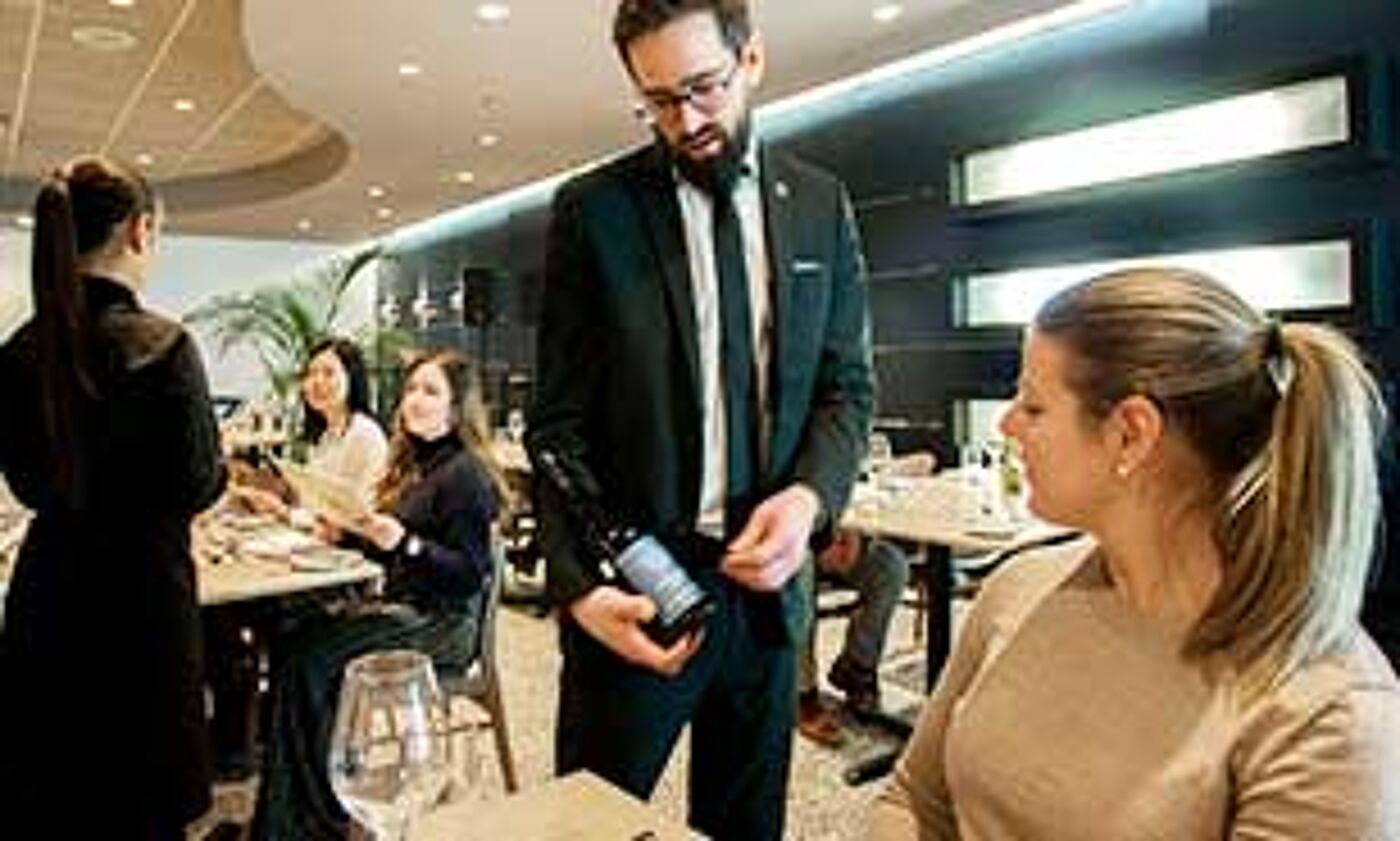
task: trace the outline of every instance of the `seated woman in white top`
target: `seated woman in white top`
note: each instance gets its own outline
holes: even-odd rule
[[[880,805],[872,836],[878,839],[1327,839],[1400,839],[1400,682],[1357,620],[1380,509],[1375,453],[1384,422],[1376,386],[1349,340],[1323,325],[1271,323],[1222,286],[1196,273],[1166,269],[1139,269],[1100,277],[1059,293],[1039,310],[1025,341],[1017,395],[1001,426],[1023,451],[1032,512],[1044,519],[1079,528],[1089,536],[1073,544],[1024,553],[985,583]]]
[[[313,348],[301,378],[303,409],[303,440],[308,443],[307,466],[315,471],[338,478],[355,488],[366,502],[373,500],[374,488],[384,471],[388,449],[386,437],[377,422],[371,417],[368,402],[368,377],[362,355],[355,344],[343,338],[328,338]],[[237,485],[234,493],[256,509],[288,518],[294,524],[309,528],[316,522],[314,513],[290,505],[273,492]]]

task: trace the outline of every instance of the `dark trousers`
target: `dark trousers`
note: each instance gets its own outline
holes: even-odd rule
[[[343,669],[350,660],[368,652],[407,647],[437,658],[453,658],[458,651],[476,652],[477,612],[432,614],[392,603],[345,615],[308,615],[301,618],[292,630],[274,641],[265,754],[251,836],[262,841],[337,841],[346,837],[350,822],[331,788],[326,768]]]
[[[706,626],[704,642],[680,674],[672,679],[623,661],[571,621],[563,621],[561,633],[563,664],[556,735],[556,773],[587,769],[643,799],[649,797],[685,724],[692,724],[688,789],[690,826],[718,839],[778,839],[782,838],[795,709],[795,651],[791,640],[770,631],[782,618],[766,615],[778,606],[775,599],[756,598],[714,571],[696,573],[697,581],[715,596],[717,609]]]

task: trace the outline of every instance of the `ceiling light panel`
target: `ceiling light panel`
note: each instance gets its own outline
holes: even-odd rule
[[[500,2],[485,2],[477,4],[476,11],[477,18],[488,23],[503,23],[511,17],[511,9],[508,3]]]

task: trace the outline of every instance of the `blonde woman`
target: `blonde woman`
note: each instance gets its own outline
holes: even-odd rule
[[[877,811],[877,838],[1194,839],[1400,839],[1400,690],[1395,675],[1357,621],[1379,511],[1375,453],[1383,420],[1375,386],[1349,341],[1325,326],[1273,324],[1206,276],[1167,268],[1109,274],[1062,292],[1041,308],[1026,338],[1017,397],[1002,426],[1024,452],[1032,511],[1045,519],[1081,528],[1090,538],[1011,563],[985,586]]]
[[[506,497],[503,475],[491,456],[484,418],[464,359],[452,352],[434,352],[409,364],[395,422],[387,472],[378,486],[378,511],[353,525],[368,553],[385,568],[385,605],[349,616],[311,616],[274,647],[274,667],[270,703],[270,724],[253,834],[255,838],[343,838],[348,820],[330,789],[325,769],[332,720],[343,667],[350,659],[372,650],[409,647],[428,653],[437,663],[465,667],[476,654],[481,597],[491,574],[490,532]]]

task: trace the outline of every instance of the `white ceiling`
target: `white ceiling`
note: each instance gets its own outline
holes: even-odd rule
[[[643,139],[608,32],[614,0],[512,0],[508,22],[483,23],[471,0],[135,0],[132,8],[112,8],[106,0],[0,0],[0,117],[10,129],[0,128],[0,210],[13,218],[29,202],[35,174],[82,149],[103,149],[126,157],[154,148],[150,172],[171,200],[173,228],[189,232],[281,238],[300,237],[352,240],[396,227],[597,158]],[[767,101],[1068,3],[1064,0],[903,0],[904,13],[892,23],[878,24],[871,15],[879,0],[754,0],[756,19],[769,48],[770,72],[760,98]],[[135,34],[138,46],[118,56],[100,56],[72,44],[71,29],[96,22]],[[196,101],[194,112],[177,112],[170,106],[180,96]],[[483,132],[500,137],[494,148],[478,144]],[[420,75],[402,76],[399,65],[419,64]],[[381,199],[367,195],[373,185],[387,191]],[[457,182],[462,171],[474,173],[472,184]]]

